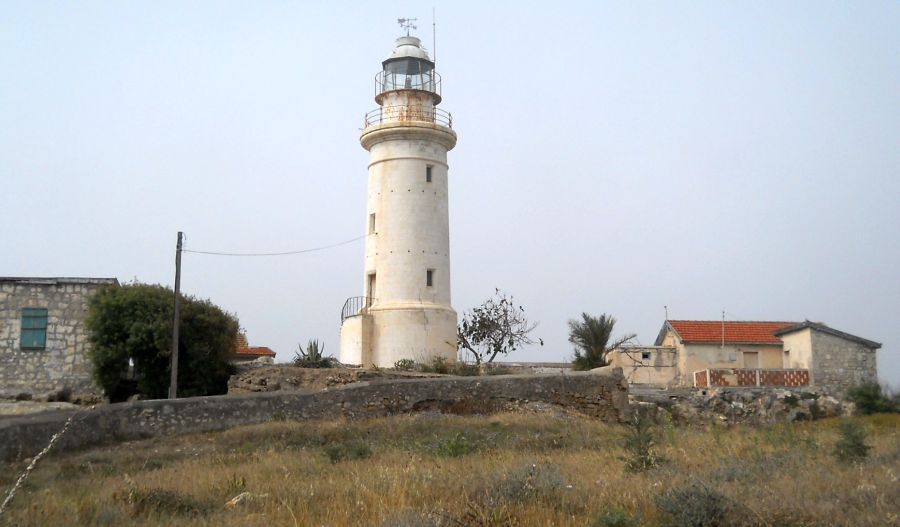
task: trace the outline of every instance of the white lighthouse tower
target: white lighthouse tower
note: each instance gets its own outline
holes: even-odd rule
[[[423,363],[439,356],[454,362],[457,350],[457,314],[451,306],[450,279],[447,152],[455,146],[457,139],[450,114],[436,107],[441,102],[440,77],[419,39],[408,35],[397,39],[395,47],[376,77],[375,100],[380,106],[367,114],[359,142],[369,152],[364,281],[364,295],[347,299],[342,312],[340,360],[344,363],[390,367],[399,359],[412,359]]]

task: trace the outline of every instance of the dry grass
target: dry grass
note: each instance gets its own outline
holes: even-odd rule
[[[426,525],[609,526],[610,518],[624,518],[634,525],[678,525],[677,520],[659,510],[668,495],[682,500],[708,500],[705,493],[725,498],[729,517],[714,525],[804,526],[809,525],[885,526],[900,523],[900,415],[878,415],[855,420],[868,430],[872,452],[861,464],[839,464],[830,453],[838,439],[837,420],[757,428],[657,428],[660,452],[667,461],[660,466],[637,474],[625,471],[621,443],[624,428],[559,414],[505,414],[483,417],[415,415],[360,421],[275,422],[217,433],[128,443],[114,447],[48,457],[38,468],[1,522],[21,526],[85,525],[262,526],[422,526]],[[2,467],[0,489],[9,488],[24,464]],[[245,491],[257,497],[229,510],[223,506],[228,500]],[[335,448],[348,454],[337,459],[327,453]]]

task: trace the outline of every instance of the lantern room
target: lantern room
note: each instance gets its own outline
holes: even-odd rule
[[[427,52],[422,46],[419,38],[411,36],[404,36],[396,39],[396,45],[392,52],[390,57],[383,61],[383,70],[376,75],[376,102],[382,104],[384,93],[401,90],[411,90],[428,92],[431,96],[435,105],[441,101],[440,88],[440,77],[434,70],[435,64],[429,57]]]

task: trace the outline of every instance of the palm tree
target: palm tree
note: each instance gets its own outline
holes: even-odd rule
[[[586,313],[581,313],[582,320],[569,319],[568,323],[569,331],[569,340],[575,347],[575,356],[572,367],[576,370],[588,370],[607,365],[606,355],[612,350],[634,338],[634,334],[627,335],[609,345],[610,340],[616,321],[613,317],[602,314],[598,317],[594,317]]]

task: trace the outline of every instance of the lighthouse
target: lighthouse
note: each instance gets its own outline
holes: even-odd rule
[[[449,113],[437,107],[441,100],[441,81],[434,64],[417,37],[401,36],[375,78],[375,98],[378,108],[366,114],[359,142],[369,153],[363,295],[349,298],[344,304],[341,315],[340,360],[345,363],[367,366],[390,367],[403,358],[427,363],[438,357],[454,362],[457,350],[457,314],[451,306],[447,153],[455,146],[457,138]]]

